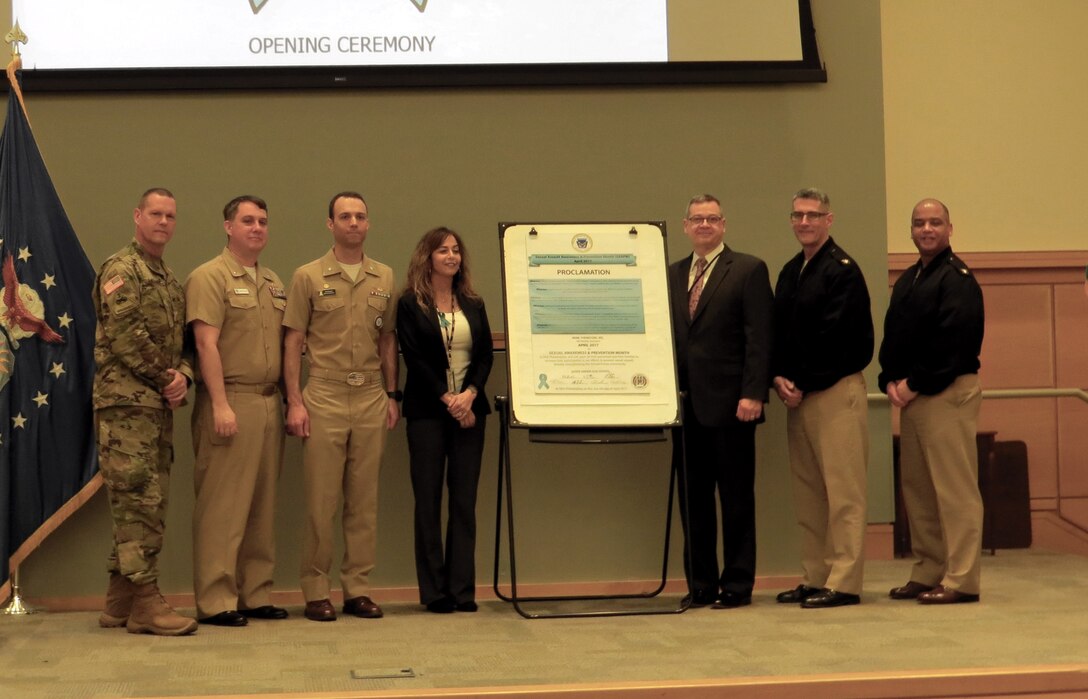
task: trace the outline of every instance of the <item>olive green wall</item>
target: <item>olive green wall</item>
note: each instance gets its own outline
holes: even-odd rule
[[[269,200],[272,240],[262,260],[283,275],[326,251],[331,238],[324,226],[327,198],[340,189],[358,189],[367,195],[373,220],[366,251],[403,274],[410,250],[425,228],[446,224],[466,235],[475,275],[496,329],[502,330],[497,221],[668,220],[670,258],[689,252],[679,221],[688,197],[706,191],[717,193],[726,205],[729,245],[764,257],[774,274],[797,249],[786,216],[793,190],[818,185],[831,194],[837,216],[833,234],[861,263],[874,293],[874,318],[883,318],[886,263],[884,163],[879,4],[864,0],[812,0],[829,83],[806,85],[537,89],[391,90],[26,95],[35,133],[70,218],[95,266],[132,236],[131,212],[139,192],[150,186],[169,186],[179,198],[179,226],[165,258],[181,277],[220,249],[222,203],[240,192],[259,194]],[[519,531],[519,572],[524,582],[652,577],[657,573],[667,478],[668,447],[528,447],[519,432],[513,438]],[[24,589],[33,597],[100,594],[110,525],[101,493],[54,534],[22,567]],[[761,575],[798,572],[782,410],[776,399],[759,437],[758,486]],[[381,481],[379,565],[372,578],[375,587],[413,586],[410,484],[402,425],[391,436]],[[183,593],[191,587],[192,454],[186,408],[176,415],[177,453],[162,566],[164,590]],[[299,447],[291,438],[281,481],[277,589],[295,589],[302,513]],[[873,407],[872,521],[891,521],[889,422],[885,408]],[[492,421],[481,484],[478,555],[479,583],[491,579],[497,442]],[[505,357],[501,354],[488,393],[505,391]],[[670,575],[681,576],[678,535]]]

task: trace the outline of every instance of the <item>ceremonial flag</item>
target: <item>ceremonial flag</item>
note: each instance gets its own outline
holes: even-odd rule
[[[9,573],[63,521],[100,487],[91,402],[94,369],[93,352],[96,320],[91,297],[95,273],[64,211],[30,129],[16,82],[12,80],[5,123],[0,139],[0,267],[3,287],[0,291],[0,582],[0,600],[8,595]]]

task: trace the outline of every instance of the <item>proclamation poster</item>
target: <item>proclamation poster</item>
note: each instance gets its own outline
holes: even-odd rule
[[[513,426],[598,427],[671,426],[679,421],[674,351],[667,278],[667,262],[664,223],[556,223],[548,224],[500,224],[512,422]]]

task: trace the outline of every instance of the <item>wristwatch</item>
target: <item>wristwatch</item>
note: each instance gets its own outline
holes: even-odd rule
[[[386,395],[390,398],[396,400],[394,401],[401,402],[403,399],[403,392],[400,390],[395,390],[391,391],[386,391]]]

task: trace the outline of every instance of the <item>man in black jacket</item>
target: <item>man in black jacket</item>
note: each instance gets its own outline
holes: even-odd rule
[[[756,560],[755,515],[755,428],[764,420],[763,403],[769,395],[772,298],[767,267],[761,259],[731,249],[723,242],[726,225],[719,200],[708,193],[689,201],[683,228],[692,245],[694,253],[669,266],[669,275],[680,388],[686,392],[683,427],[687,464],[682,503],[689,513],[687,575],[693,607],[712,604],[717,608],[734,608],[750,604]],[[717,504],[722,509],[722,564],[719,568],[717,552]]]
[[[901,408],[900,470],[902,490],[910,527],[913,553],[916,559],[909,582],[889,592],[893,599],[915,599],[924,604],[943,604],[979,601],[980,561],[983,507],[978,485],[976,433],[981,394],[977,373],[984,329],[984,312],[981,288],[965,264],[951,250],[949,240],[953,230],[947,207],[937,199],[924,199],[913,208],[910,232],[921,259],[902,274],[893,287],[879,358],[881,369],[879,383],[893,405]]]
[[[790,216],[793,231],[802,248],[780,271],[775,292],[775,346],[771,361],[775,392],[787,407],[787,430],[796,514],[801,530],[802,584],[777,596],[778,603],[799,603],[806,608],[828,608],[859,603],[863,576],[863,548],[867,518],[866,504],[868,447],[866,385],[862,372],[872,358],[874,342],[869,296],[863,275],[855,262],[828,234],[834,219],[827,194],[811,187],[795,193]]]

